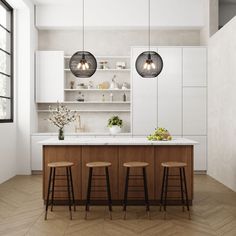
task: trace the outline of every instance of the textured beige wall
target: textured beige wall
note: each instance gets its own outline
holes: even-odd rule
[[[89,30],[85,32],[85,48],[90,51],[97,55],[130,55],[130,46],[146,45],[148,40],[147,35],[147,31],[143,30]],[[67,30],[43,30],[39,32],[39,50],[64,50],[66,54],[71,54],[80,49],[82,44],[81,40],[82,38],[81,31]],[[151,39],[152,45],[163,45],[167,46],[171,45],[176,46],[192,46],[199,45],[200,39],[199,30],[156,30],[151,32]]]
[[[208,174],[214,178],[235,191],[236,191],[236,114],[236,52],[236,17],[226,25],[213,36],[209,39],[208,64],[208,112]]]

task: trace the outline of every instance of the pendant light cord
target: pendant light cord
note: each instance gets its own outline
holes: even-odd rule
[[[82,0],[82,10],[83,8],[82,15],[82,41],[83,53],[84,51],[84,0]]]
[[[148,38],[149,52],[150,50],[150,0],[148,0],[148,26],[149,24],[148,29]]]

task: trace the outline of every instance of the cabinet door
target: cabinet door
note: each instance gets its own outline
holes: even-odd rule
[[[36,102],[58,102],[56,101],[62,102],[64,99],[64,51],[37,51],[36,54]]]
[[[167,128],[172,135],[182,135],[182,48],[160,48],[158,51],[163,59],[164,65],[163,70],[160,75],[158,79],[158,126]]]
[[[207,137],[205,136],[186,136],[184,137],[198,142],[198,144],[196,145],[194,145],[194,170],[199,171],[206,171],[207,169]]]
[[[31,136],[31,170],[36,171],[42,171],[42,163],[43,157],[42,146],[39,142],[50,138],[52,136],[44,136],[34,135],[36,136]]]
[[[184,88],[183,91],[183,135],[206,135],[207,131],[206,132],[207,116],[207,89],[205,88]]]
[[[138,74],[136,70],[135,65],[136,60],[140,53],[147,50],[147,48],[133,48],[132,53],[132,131],[134,135],[147,135],[153,132],[157,125],[157,78],[143,78]],[[153,47],[151,50],[156,51]]]
[[[183,51],[183,85],[186,86],[206,86],[207,84],[207,57],[206,48],[184,48]]]

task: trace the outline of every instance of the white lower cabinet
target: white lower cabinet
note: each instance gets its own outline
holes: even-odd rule
[[[35,136],[31,136],[31,170],[36,171],[41,171],[42,169],[42,158],[43,160],[42,151],[42,145],[37,142],[39,142],[47,139],[52,138],[52,136],[48,136],[36,135]]]
[[[203,171],[207,170],[207,136],[186,136],[184,137],[198,142],[198,144],[194,146],[194,170],[199,171]]]

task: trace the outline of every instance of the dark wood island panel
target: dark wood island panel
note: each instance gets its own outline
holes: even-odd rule
[[[74,187],[75,191],[75,199],[80,202],[86,198],[86,193],[88,178],[88,169],[86,166],[86,162],[101,161],[107,161],[112,163],[112,167],[109,169],[111,185],[112,197],[116,202],[121,203],[123,198],[125,174],[124,162],[135,161],[142,161],[147,162],[150,164],[147,170],[149,197],[155,204],[159,202],[161,188],[163,169],[161,166],[161,162],[172,161],[187,162],[186,174],[188,189],[190,203],[192,202],[193,196],[193,145],[43,145],[43,199],[46,199],[48,181],[49,169],[46,165],[50,162],[59,161],[72,161],[75,165],[72,169]],[[106,200],[106,193],[97,192],[93,192],[93,199],[100,200]],[[129,197],[143,197],[143,192],[139,193],[130,193]],[[56,193],[55,197],[67,199],[67,195]],[[168,195],[171,197],[178,197],[179,193],[172,192]],[[103,174],[104,169],[96,170],[96,174]],[[135,185],[140,185],[143,183],[137,180],[132,182]],[[132,174],[141,174],[140,170],[136,169]],[[100,186],[101,182],[102,181],[98,180],[93,183]],[[179,186],[179,181],[176,180],[172,183]],[[170,172],[176,175],[176,170]],[[57,174],[63,174],[61,171]]]

